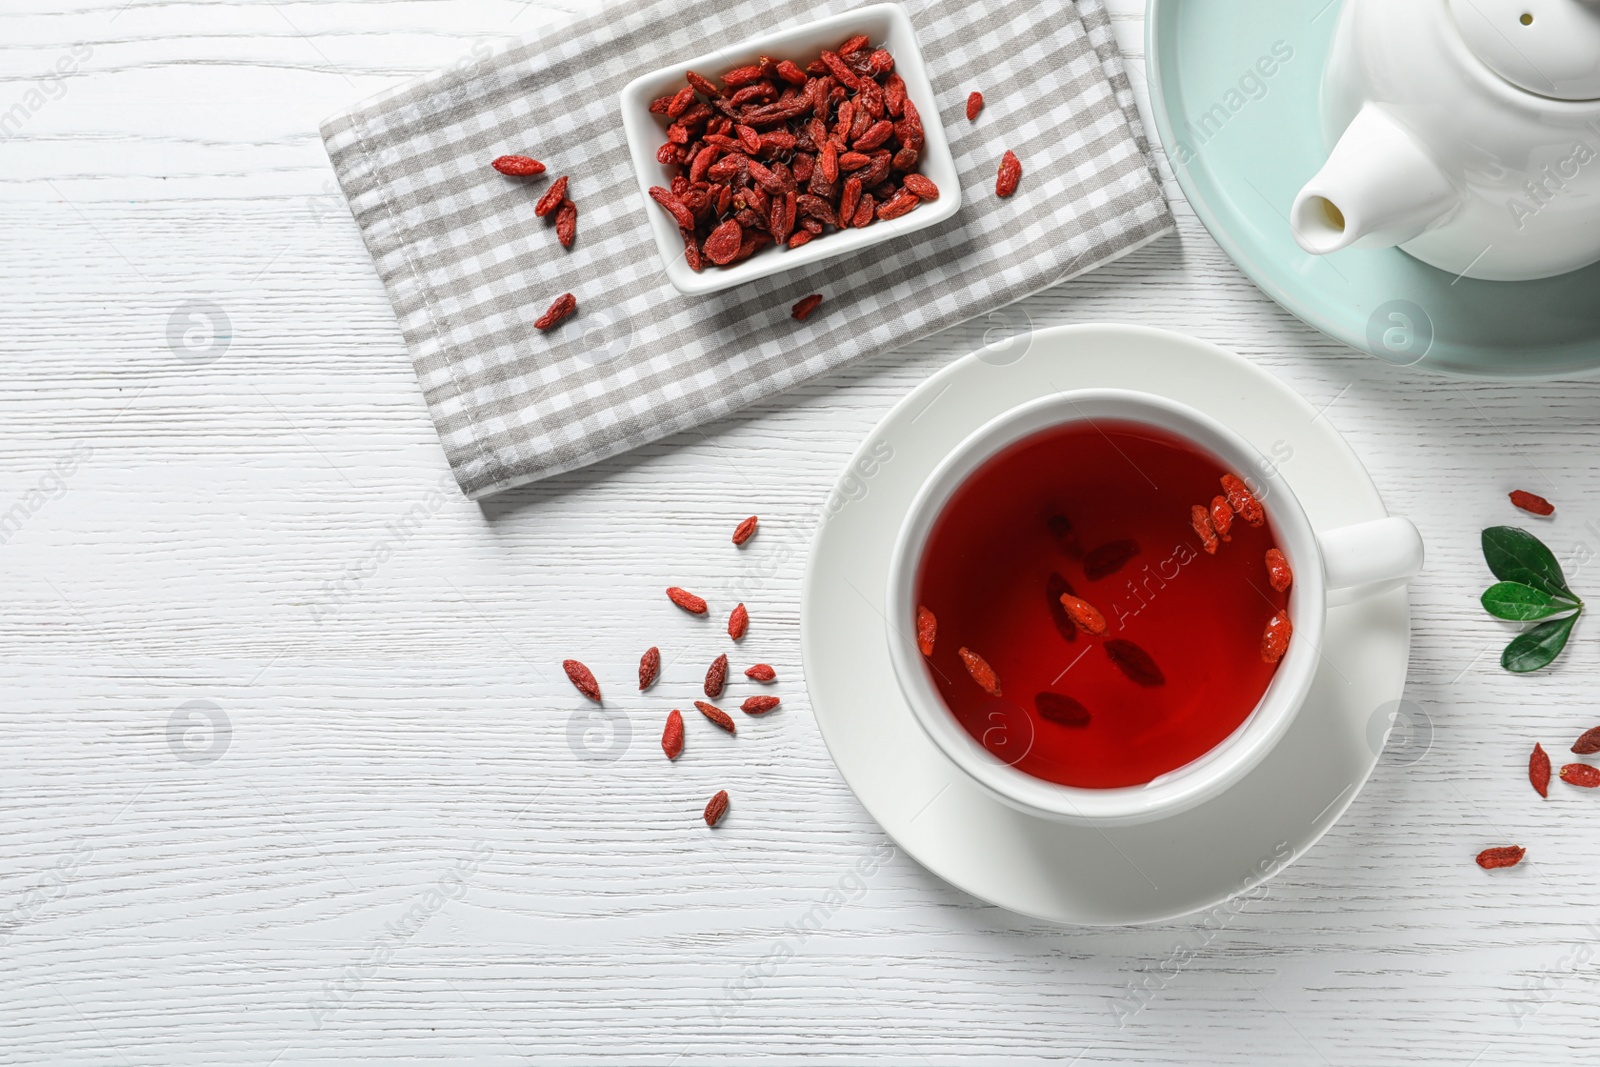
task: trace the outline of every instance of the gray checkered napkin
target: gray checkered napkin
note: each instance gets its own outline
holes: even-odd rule
[[[624,0],[568,26],[471,55],[450,69],[414,80],[327,121],[321,129],[329,156],[394,308],[441,441],[464,494],[474,499],[588,464],[719,417],[854,359],[890,350],[1115,259],[1173,229],[1102,0],[939,0],[908,3],[966,196],[958,215],[936,226],[880,244],[846,261],[828,261],[699,297],[682,296],[666,281],[619,121],[618,90],[640,73],[860,4],[772,0]],[[563,251],[532,207],[547,183],[511,182],[487,167],[492,157],[526,151],[571,178],[571,195],[580,208],[576,245]],[[548,335],[531,326],[555,296],[568,290],[578,297],[579,315]],[[992,193],[999,158],[1008,147],[1025,162],[1021,188],[1007,201]],[[812,291],[825,294],[824,311],[799,324],[788,315],[792,303]],[[967,122],[963,103],[972,88],[987,98],[981,122]]]

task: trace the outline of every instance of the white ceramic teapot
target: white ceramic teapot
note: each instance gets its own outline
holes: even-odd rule
[[[1323,81],[1323,130],[1333,147],[1327,163],[1297,196],[1290,215],[1295,238],[1305,251],[1321,255],[1344,249],[1399,246],[1414,257],[1453,274],[1489,280],[1528,280],[1566,273],[1600,260],[1600,0],[1345,0]]]

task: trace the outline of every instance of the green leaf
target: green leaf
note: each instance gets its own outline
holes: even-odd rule
[[[1543,591],[1515,582],[1501,582],[1491,587],[1482,594],[1481,603],[1488,613],[1500,619],[1515,621],[1532,621],[1579,609],[1579,604],[1571,599],[1553,597]]]
[[[1481,537],[1482,547],[1487,564],[1497,579],[1529,586],[1553,596],[1578,600],[1568,587],[1560,566],[1551,551],[1533,535],[1519,528],[1500,526],[1483,529]]]
[[[1510,672],[1525,673],[1537,670],[1549,664],[1563,649],[1579,616],[1575,614],[1564,618],[1544,622],[1527,630],[1512,641],[1505,649],[1501,658],[1501,666]]]

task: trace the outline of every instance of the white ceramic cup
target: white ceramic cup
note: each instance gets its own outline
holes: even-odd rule
[[[1345,602],[1395,587],[1419,573],[1423,562],[1423,543],[1412,522],[1396,516],[1321,533],[1315,532],[1295,495],[1274,464],[1233,431],[1203,413],[1167,398],[1126,390],[1084,390],[1043,397],[1006,412],[971,434],[934,469],[915,497],[897,537],[888,577],[886,637],[898,682],[922,730],[957,766],[998,799],[1030,814],[1078,824],[1125,825],[1151,821],[1186,810],[1222,793],[1256,766],[1285,733],[1304,702],[1318,668],[1330,594]],[[928,535],[954,491],[980,466],[1003,449],[1042,430],[1077,421],[1109,421],[1150,425],[1185,439],[1243,478],[1264,504],[1272,530],[1294,573],[1288,608],[1294,631],[1290,646],[1257,706],[1231,735],[1200,758],[1139,786],[1101,789],[1064,786],[1028,775],[995,755],[973,738],[947,708],[914,641],[915,580]]]

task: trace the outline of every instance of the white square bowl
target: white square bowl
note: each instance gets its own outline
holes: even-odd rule
[[[682,293],[693,295],[717,291],[850,252],[939,223],[958,212],[961,202],[960,184],[910,18],[897,3],[881,3],[849,11],[811,23],[761,36],[636,78],[620,94],[622,120],[637,175],[641,199],[670,281]],[[689,69],[714,80],[731,68],[755,63],[761,54],[806,65],[823,50],[833,49],[855,34],[867,34],[873,46],[888,49],[923,122],[925,140],[918,169],[939,187],[939,197],[898,218],[876,221],[866,228],[830,231],[795,249],[772,245],[726,269],[708,263],[698,274],[685,261],[683,241],[675,221],[648,197],[650,186],[669,187],[676,168],[659,163],[655,153],[666,140],[666,124],[648,110],[652,99],[674,93],[687,84],[684,75]]]

